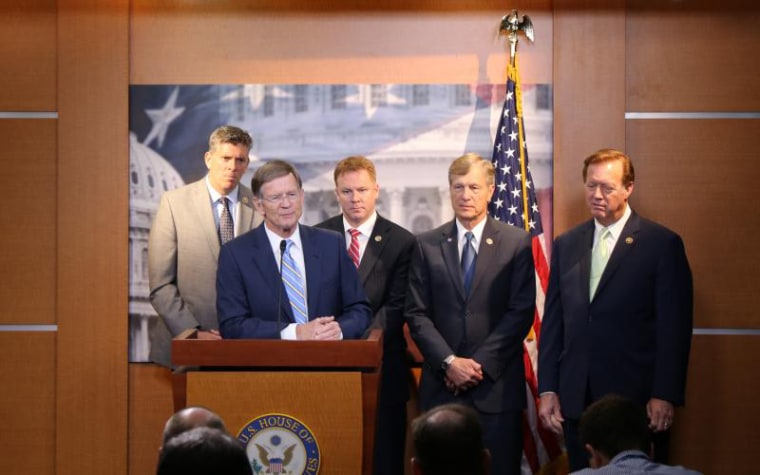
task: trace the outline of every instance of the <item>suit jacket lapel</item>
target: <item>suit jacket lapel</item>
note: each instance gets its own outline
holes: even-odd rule
[[[441,237],[441,248],[442,256],[450,277],[454,281],[453,284],[462,298],[466,297],[463,284],[463,275],[461,269],[458,247],[459,247],[457,236],[457,232],[456,221],[452,221],[450,226],[448,232],[444,231]]]
[[[252,207],[252,194],[245,188],[239,185],[238,191],[239,195],[238,198],[240,205],[238,208],[238,213],[236,217],[236,236],[238,236],[253,228],[254,211]]]
[[[219,237],[214,216],[214,211],[211,204],[211,199],[204,179],[198,180],[192,194],[193,208],[195,209],[197,218],[200,226],[205,236],[214,259],[218,258],[220,247]]]
[[[477,253],[477,257],[475,263],[475,271],[472,282],[470,292],[471,296],[481,280],[482,280],[484,275],[488,275],[490,271],[488,270],[489,264],[495,262],[495,257],[500,241],[500,234],[491,221],[492,218],[486,218],[486,221],[478,248]]]
[[[592,220],[588,222],[581,235],[581,239],[583,252],[580,258],[579,264],[580,270],[580,279],[583,291],[584,302],[590,302],[590,277],[591,257],[595,227],[593,218]]]
[[[635,237],[638,234],[640,226],[640,218],[634,213],[632,213],[625,225],[619,237],[602,274],[597,289],[597,295],[601,292],[606,284],[611,278],[629,254],[634,249],[636,240]]]
[[[308,227],[303,225],[299,225],[301,239],[301,243],[303,247],[304,263],[305,269],[303,269],[306,279],[306,286],[309,320],[316,318],[312,311],[317,307],[319,283],[319,277],[321,273],[321,260],[319,250],[314,247],[311,237],[313,230]]]
[[[385,219],[378,215],[371,235],[368,241],[358,269],[359,274],[362,284],[366,286],[366,284],[388,241],[387,236],[389,229],[388,223]]]

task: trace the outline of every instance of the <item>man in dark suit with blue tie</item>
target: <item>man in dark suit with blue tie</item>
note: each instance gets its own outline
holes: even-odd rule
[[[522,412],[526,405],[525,369],[523,359],[523,341],[533,322],[536,291],[531,239],[527,232],[487,216],[487,205],[495,188],[493,163],[475,154],[466,154],[453,162],[449,168],[449,190],[456,219],[418,236],[410,267],[410,289],[407,297],[406,316],[411,333],[424,358],[420,386],[420,398],[423,411],[447,403],[459,403],[475,408],[484,430],[484,441],[492,456],[491,474],[519,474],[522,456]]]
[[[299,224],[304,197],[300,175],[289,162],[273,160],[257,168],[251,186],[257,211],[264,217],[264,225],[224,245],[220,251],[217,278],[217,305],[220,333],[225,338],[257,338],[303,340],[332,340],[361,338],[370,323],[371,311],[355,267],[348,255],[342,237],[336,233]]]
[[[674,416],[674,406],[683,404],[692,330],[692,277],[682,240],[677,234],[633,212],[627,202],[634,188],[634,170],[630,158],[617,150],[603,149],[585,159],[583,171],[587,205],[593,218],[558,237],[553,245],[551,269],[539,346],[539,391],[541,395],[539,415],[544,425],[558,433],[564,433],[571,469],[576,470],[587,466],[588,460],[578,439],[578,422],[585,407],[609,393],[622,395],[645,407],[654,436],[654,457],[659,462],[667,463],[667,435]]]
[[[405,463],[406,405],[409,395],[409,371],[406,361],[406,343],[403,332],[404,317],[403,312],[408,280],[408,272],[411,253],[414,243],[414,237],[409,231],[381,216],[376,212],[375,205],[379,192],[375,167],[372,161],[363,156],[352,156],[339,161],[334,170],[335,192],[343,213],[316,225],[344,234],[350,255],[357,265],[360,278],[372,308],[373,320],[370,328],[380,328],[384,330],[381,392],[378,403],[378,418],[375,442],[374,475],[395,475],[403,473]]]

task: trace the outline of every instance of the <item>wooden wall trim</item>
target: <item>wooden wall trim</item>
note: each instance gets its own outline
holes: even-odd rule
[[[57,316],[58,324],[56,384],[56,474],[127,473],[127,303],[128,281],[127,259],[128,231],[128,86],[129,0],[98,1],[94,0],[58,0],[58,157]]]

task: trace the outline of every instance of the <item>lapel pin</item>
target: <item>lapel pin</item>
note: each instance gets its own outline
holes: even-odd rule
[[[493,244],[493,240],[492,238],[488,238],[487,237],[486,242],[488,245],[492,245]]]
[[[629,245],[633,243],[634,240],[633,237],[629,237],[631,236],[627,237],[626,236],[625,243]]]
[[[242,197],[242,201],[244,204],[248,204],[248,197],[244,197],[246,196]]]
[[[448,237],[447,240],[447,242],[450,242],[448,243],[452,242],[452,238],[450,237]]]
[[[382,240],[382,236],[378,235],[376,236],[375,236],[374,240],[377,242],[381,242]]]

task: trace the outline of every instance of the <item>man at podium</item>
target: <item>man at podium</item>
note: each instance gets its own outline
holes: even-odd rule
[[[225,244],[220,251],[217,276],[217,306],[220,331],[223,338],[252,338],[302,340],[335,340],[360,338],[371,322],[371,311],[355,267],[348,254],[342,236],[336,232],[300,225],[304,196],[300,175],[290,163],[274,159],[257,169],[251,183],[255,207],[264,218],[264,225]]]

